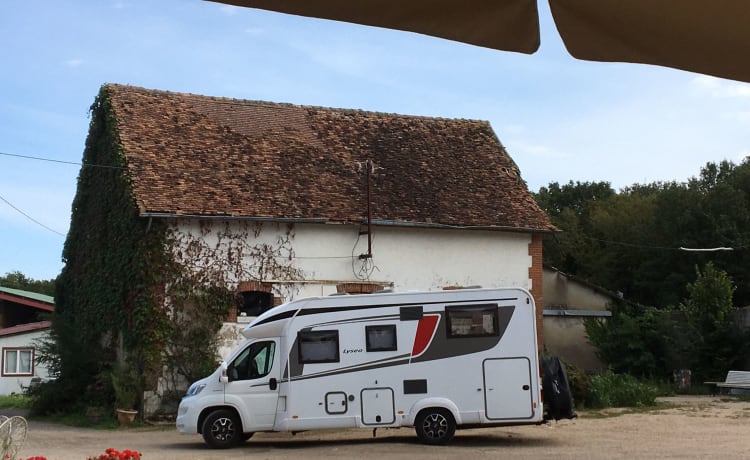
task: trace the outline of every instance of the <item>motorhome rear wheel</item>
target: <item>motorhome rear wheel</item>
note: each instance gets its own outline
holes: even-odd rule
[[[415,428],[418,438],[424,443],[434,445],[440,445],[448,443],[453,437],[455,433],[456,427],[455,419],[448,410],[440,408],[425,409],[419,413],[415,421]]]

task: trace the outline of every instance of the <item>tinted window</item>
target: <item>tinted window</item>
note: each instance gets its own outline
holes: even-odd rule
[[[396,325],[372,325],[370,326],[366,326],[366,348],[368,352],[381,351],[393,351],[397,350]]]
[[[339,362],[339,342],[338,331],[334,330],[326,331],[299,331],[298,336],[300,363],[316,363]]]

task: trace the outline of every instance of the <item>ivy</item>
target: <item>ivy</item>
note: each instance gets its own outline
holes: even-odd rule
[[[72,209],[71,225],[63,250],[64,267],[55,287],[56,306],[49,338],[40,344],[40,360],[46,363],[55,379],[42,387],[35,400],[35,412],[83,410],[87,406],[114,406],[113,371],[129,372],[135,369],[141,378],[134,383],[140,396],[144,390],[178,393],[181,386],[212,371],[218,362],[216,336],[230,309],[236,307],[238,282],[273,280],[277,295],[292,296],[295,292],[294,280],[302,279],[303,272],[294,267],[293,226],[274,228],[275,241],[265,241],[262,224],[201,221],[184,223],[174,220],[141,218],[132,189],[126,161],[107,87],[103,86],[92,107],[90,126]]]

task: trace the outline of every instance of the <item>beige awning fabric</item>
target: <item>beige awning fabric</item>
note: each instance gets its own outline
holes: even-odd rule
[[[563,41],[570,54],[579,59],[596,61],[644,63],[669,67],[742,81],[750,82],[750,0],[549,0],[552,14]],[[414,32],[500,50],[533,54],[540,46],[537,0],[211,0],[216,2],[306,16]]]
[[[563,41],[570,54],[579,59],[597,61],[645,63],[669,67],[731,79],[750,82],[750,1],[746,0],[549,0],[552,14]]]

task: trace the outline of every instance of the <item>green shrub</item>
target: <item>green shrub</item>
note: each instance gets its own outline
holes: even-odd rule
[[[652,385],[640,382],[634,377],[627,374],[616,374],[610,370],[601,374],[595,375],[591,378],[589,397],[589,406],[593,408],[616,407],[627,407],[652,406],[656,404],[655,400],[659,393],[658,388]]]
[[[565,365],[569,385],[575,405],[579,408],[588,406],[590,397],[591,376],[584,371],[573,365],[566,362]]]

